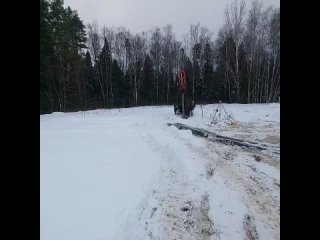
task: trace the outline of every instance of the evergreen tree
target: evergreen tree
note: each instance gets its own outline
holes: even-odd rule
[[[123,74],[123,73],[119,66],[117,61],[113,59],[112,74],[113,89],[114,97],[114,106],[119,107],[125,107],[128,100],[127,97],[128,97],[130,93],[128,88],[128,84],[126,84]]]
[[[143,76],[141,94],[141,104],[146,105],[154,104],[156,99],[155,92],[153,85],[154,79],[153,64],[149,55],[147,55],[144,62],[143,71]]]
[[[205,45],[204,52],[204,72],[203,76],[204,80],[203,79],[204,85],[203,90],[204,88],[203,96],[205,101],[207,101],[212,102],[215,89],[213,78],[214,78],[213,67],[213,63],[212,58],[213,60],[213,55],[212,50],[209,44],[208,43]]]
[[[194,98],[197,99],[198,102],[200,102],[203,100],[202,97],[202,88],[201,81],[200,65],[201,55],[201,45],[199,44],[195,44],[192,49],[193,70],[192,76],[193,80],[192,81],[194,85]]]
[[[102,91],[104,107],[112,107],[113,103],[113,98],[112,77],[112,59],[109,44],[106,38],[104,40],[104,45],[98,58],[98,64],[97,62],[98,72],[100,77],[101,91]]]
[[[40,113],[50,112],[53,107],[51,103],[53,96],[50,95],[50,91],[48,82],[50,77],[49,74],[50,59],[50,55],[52,55],[51,38],[48,25],[49,17],[49,3],[44,0],[40,0]]]
[[[70,7],[64,8],[62,0],[55,0],[51,1],[41,0],[40,3],[40,111],[44,112],[59,111],[65,111],[80,108],[84,103],[84,77],[81,73],[83,66],[83,60],[81,55],[81,51],[85,46],[86,39],[85,34],[85,28],[76,11],[72,11]]]
[[[87,51],[85,56],[84,63],[85,80],[86,86],[86,93],[87,105],[89,108],[93,108],[98,105],[97,104],[96,96],[99,94],[99,86],[95,80],[94,69],[92,63],[91,55],[90,55],[89,51]]]

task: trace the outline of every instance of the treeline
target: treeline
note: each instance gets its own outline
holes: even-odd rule
[[[177,41],[171,25],[167,25],[161,28],[157,27],[145,32],[134,34],[124,27],[99,27],[97,22],[90,24],[85,28],[76,11],[63,7],[63,0],[50,1],[40,0],[40,112],[67,111],[73,111],[100,108],[129,107],[133,106],[171,104],[176,101],[178,92],[177,83],[177,74],[181,65],[187,69],[187,78],[188,84],[187,95],[194,98],[198,102],[212,103],[221,100],[225,102],[251,103],[270,102],[276,101],[280,93],[280,9],[265,8],[256,0],[249,6],[245,6],[245,2],[235,2],[225,9],[225,23],[214,42],[212,38],[213,34],[206,27],[199,24],[191,25],[189,33],[185,34],[182,41]]]

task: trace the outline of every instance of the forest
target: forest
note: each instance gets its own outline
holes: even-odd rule
[[[172,25],[158,26],[139,33],[133,33],[124,26],[117,27],[113,26],[99,25],[96,21],[85,25],[78,15],[77,11],[65,6],[63,0],[40,0],[40,113],[80,111],[101,108],[117,108],[152,105],[169,105],[176,102],[178,93],[177,78],[180,65],[187,70],[187,94],[200,104],[215,103],[220,100],[229,103],[267,103],[279,101],[280,95],[280,8],[266,7],[260,2],[255,0],[248,4],[243,1],[235,1],[224,9],[224,23],[218,33],[212,33],[207,26],[203,26],[199,23],[191,24],[188,32],[184,34],[181,41],[177,39]]]

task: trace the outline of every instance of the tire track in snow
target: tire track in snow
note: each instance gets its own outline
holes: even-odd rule
[[[221,144],[208,142],[206,147],[201,148],[190,145],[194,150],[204,157],[208,159],[208,163],[206,165],[208,178],[208,174],[214,177],[215,173],[221,175],[225,180],[225,187],[233,190],[237,192],[242,196],[242,200],[251,216],[255,216],[256,222],[259,222],[259,230],[264,234],[260,234],[261,238],[259,239],[268,239],[270,235],[274,239],[280,239],[280,190],[276,183],[280,180],[257,170],[257,164],[263,164],[261,163],[256,163],[252,156],[250,160],[250,154],[240,150],[240,148],[227,146],[221,146]],[[277,171],[279,169],[273,168]]]
[[[153,215],[153,219],[148,223],[149,239],[194,239],[196,240],[219,239],[218,231],[214,231],[214,226],[212,220],[208,217],[209,207],[209,198],[208,194],[199,189],[199,183],[190,178],[190,173],[182,164],[187,160],[178,155],[182,152],[188,152],[188,149],[177,135],[173,136],[165,127],[163,132],[152,131],[151,129],[143,133],[140,132],[141,136],[149,145],[156,155],[159,155],[163,161],[162,172],[162,177],[159,181],[156,198],[159,202],[159,206],[157,212]],[[162,134],[168,134],[174,144],[170,144],[160,141]],[[175,149],[171,146],[179,146],[180,149]],[[200,196],[200,199],[195,198],[194,195]]]
[[[226,146],[217,143],[195,144],[195,137],[189,138],[184,136],[185,133],[166,128],[155,129],[146,127],[140,135],[149,145],[152,150],[163,159],[162,173],[163,178],[159,180],[159,186],[156,196],[159,202],[159,207],[148,227],[150,239],[247,239],[248,230],[257,239],[279,239],[280,218],[279,213],[280,208],[278,179],[256,169],[254,165],[269,164],[273,159],[263,160],[258,164],[251,155],[236,147]],[[217,203],[221,200],[225,202],[224,218],[238,222],[239,228],[232,225],[219,225],[221,212],[217,215],[218,206],[212,205],[214,212],[210,215],[212,219],[208,216],[214,227],[206,237],[198,231],[197,222],[202,222],[201,226],[205,225],[199,216],[206,214],[199,214],[201,207],[201,199],[193,199],[193,191],[203,197],[207,192],[201,187],[205,183],[210,188],[224,188],[225,192],[214,191],[214,195],[210,196],[211,200],[208,204]],[[181,164],[185,162],[180,155],[183,151],[189,159],[194,158],[197,164],[203,167],[202,175],[197,172],[197,177],[192,181],[188,180],[188,170]],[[233,191],[241,198],[225,199],[224,194],[231,194]],[[243,211],[234,209],[231,205],[242,205]],[[186,211],[180,211],[183,205],[192,206]],[[249,225],[246,219],[247,215],[252,217]],[[216,182],[217,176],[225,180]],[[170,137],[170,144],[167,142]],[[229,211],[227,206],[231,207]]]

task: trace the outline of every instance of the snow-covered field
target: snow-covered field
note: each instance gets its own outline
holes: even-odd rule
[[[236,146],[229,146],[192,135],[190,130],[179,130],[173,126],[167,126],[167,123],[179,122],[195,127],[204,128],[221,134],[280,146],[280,104],[223,104],[227,111],[237,122],[237,126],[231,126],[223,118],[223,113],[217,124],[210,124],[217,105],[196,106],[194,117],[185,120],[173,113],[173,106],[141,107],[126,109],[98,110],[73,113],[56,113],[40,116],[41,157],[40,185],[40,220],[41,240],[81,240],[172,239],[267,239],[280,239],[280,158],[257,152],[247,151]]]

